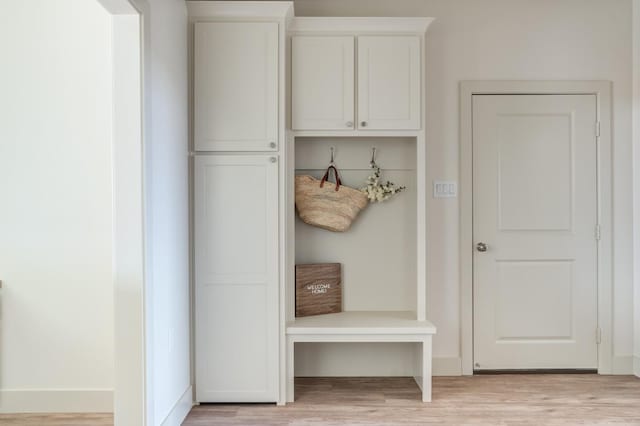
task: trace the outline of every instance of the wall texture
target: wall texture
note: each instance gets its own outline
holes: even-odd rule
[[[0,193],[3,202],[0,211],[0,271],[3,287],[1,291],[0,346],[0,411],[110,411],[112,407],[113,374],[112,197],[111,150],[111,18],[97,2],[82,0],[0,2],[0,43],[2,76],[0,82]]]
[[[636,376],[640,377],[640,257],[639,259],[640,251],[640,0],[633,0],[633,103],[633,138],[634,190],[634,255],[633,259],[634,263],[634,372]]]
[[[614,371],[627,373],[631,371],[633,347],[632,261],[631,72],[632,66],[631,43],[632,37],[631,14],[631,0],[602,1],[597,0],[395,0],[295,0],[296,16],[428,16],[437,18],[427,33],[427,127],[428,179],[458,180],[459,150],[459,83],[463,80],[609,80],[613,82],[614,210]],[[460,328],[458,254],[459,220],[457,199],[428,199],[429,264],[428,269],[428,316],[439,328],[434,344],[435,373],[452,373],[459,369],[460,345]],[[332,374],[332,367],[328,366],[324,373]]]

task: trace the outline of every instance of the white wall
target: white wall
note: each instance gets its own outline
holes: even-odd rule
[[[145,145],[146,243],[146,284],[147,382],[147,425],[180,424],[192,404],[190,357],[189,225],[188,146],[187,14],[185,1],[179,0],[148,0],[149,13],[145,14],[146,84],[145,108],[147,112]]]
[[[633,156],[634,180],[634,289],[634,372],[636,376],[640,377],[640,143],[640,0],[633,0],[633,76],[633,144],[634,154]]]
[[[463,80],[501,79],[543,80],[613,80],[614,212],[614,372],[631,372],[633,347],[632,314],[632,183],[631,148],[631,1],[573,0],[393,0],[295,0],[296,16],[429,16],[437,18],[427,32],[427,131],[428,179],[458,180],[459,150],[459,82]],[[458,254],[459,220],[457,199],[430,199],[428,205],[429,264],[428,269],[428,316],[439,328],[434,341],[435,373],[459,371],[460,331]]]
[[[5,282],[1,291],[0,346],[0,412],[35,411],[111,411],[114,368],[113,343],[111,119],[111,18],[97,2],[84,0],[0,1],[0,95],[0,278]]]

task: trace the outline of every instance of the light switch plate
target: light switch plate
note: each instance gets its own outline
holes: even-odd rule
[[[433,182],[433,198],[453,198],[457,196],[457,181],[448,181],[438,180]]]

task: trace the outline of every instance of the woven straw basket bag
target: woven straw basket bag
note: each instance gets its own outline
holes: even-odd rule
[[[307,175],[300,175],[295,177],[295,198],[296,208],[302,221],[310,225],[316,226],[330,231],[341,232],[348,230],[354,220],[361,210],[365,208],[368,204],[367,196],[359,190],[342,185],[337,170],[334,166],[330,166],[321,180]],[[330,171],[334,172],[336,182],[334,183],[328,181]]]

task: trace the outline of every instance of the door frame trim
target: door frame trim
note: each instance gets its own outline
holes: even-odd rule
[[[598,348],[598,374],[612,374],[613,348],[612,339],[613,335],[612,224],[612,150],[611,103],[612,83],[607,81],[504,81],[480,80],[482,81],[461,81],[460,86],[460,181],[459,200],[460,229],[459,248],[461,347],[462,375],[473,375],[473,187],[472,96],[484,94],[588,94],[596,96],[596,107],[597,119],[600,123],[600,135],[597,139],[597,215],[601,230],[601,238],[598,242],[597,313],[597,322],[601,332],[601,342]]]

